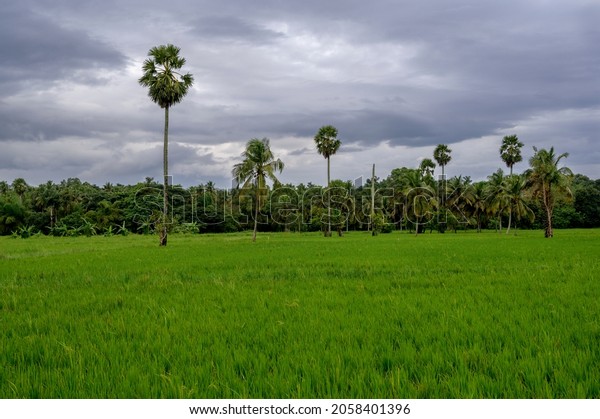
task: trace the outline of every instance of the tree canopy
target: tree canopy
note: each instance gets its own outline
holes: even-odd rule
[[[434,158],[438,164],[442,169],[442,177],[444,174],[444,169],[447,164],[451,161],[451,154],[452,150],[448,146],[444,144],[438,144],[435,149],[433,153]]]
[[[522,162],[521,149],[524,145],[523,143],[519,141],[517,135],[510,135],[503,138],[501,147],[500,148],[500,152],[501,158],[505,163],[510,170],[510,174],[513,175],[513,166],[517,163]]]

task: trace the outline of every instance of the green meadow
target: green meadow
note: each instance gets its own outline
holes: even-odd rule
[[[259,234],[257,243],[251,243],[249,234],[171,235],[168,247],[159,247],[157,236],[69,238],[37,237],[26,239],[0,238],[0,398],[600,398],[600,230],[556,230],[554,239],[545,239],[541,231],[519,231],[516,235],[468,232],[414,235],[397,232],[375,236],[353,231],[342,237],[323,238],[320,234]]]

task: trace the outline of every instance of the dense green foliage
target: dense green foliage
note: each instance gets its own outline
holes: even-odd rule
[[[32,188],[19,178],[11,184],[0,182],[0,235],[20,234],[25,231],[60,236],[153,232],[160,219],[163,205],[162,185],[150,179],[135,185],[105,185],[101,187],[72,178],[57,184],[50,182]],[[375,210],[384,221],[386,230],[414,230],[419,222],[419,231],[437,229],[439,219],[445,220],[449,229],[494,229],[507,226],[509,218],[521,229],[543,229],[546,215],[540,202],[525,191],[511,198],[510,177],[498,171],[486,181],[473,183],[468,177],[452,177],[442,186],[430,175],[415,169],[395,168],[387,178],[376,180]],[[217,189],[210,183],[188,188],[175,185],[170,188],[170,226],[173,231],[202,232],[233,232],[253,228],[255,195],[251,190],[237,189],[229,190]],[[287,184],[265,190],[266,200],[258,215],[258,231],[317,231],[327,226],[327,189],[320,186]],[[571,183],[572,199],[560,198],[555,204],[553,225],[557,228],[600,227],[600,180],[592,180],[582,175],[576,175]],[[356,188],[349,182],[334,180],[331,184],[331,212],[332,228],[339,230],[365,230],[370,228],[370,179],[364,186]],[[440,214],[436,206],[441,189],[448,203],[446,213]],[[508,210],[523,203],[536,214],[532,222],[524,208],[520,217],[517,209]]]
[[[600,230],[556,231],[554,240],[546,240],[537,232],[519,232],[517,236],[488,233],[428,234],[417,237],[397,232],[372,238],[368,233],[350,233],[343,238],[324,241],[320,234],[265,234],[251,247],[249,233],[173,236],[168,247],[157,247],[154,238],[136,235],[124,237],[0,239],[0,398],[234,398],[238,397],[299,398],[482,398],[600,398],[600,259]]]

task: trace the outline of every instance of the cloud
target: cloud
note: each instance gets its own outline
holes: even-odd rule
[[[84,84],[106,83],[106,79],[102,75],[102,70],[121,67],[125,62],[125,57],[116,50],[102,42],[94,39],[84,31],[68,29],[33,11],[28,7],[26,2],[14,2],[3,6],[3,12],[0,16],[0,49],[3,53],[3,62],[0,68],[0,84],[5,92],[12,92],[33,87],[44,88],[50,83],[68,78]]]
[[[252,45],[270,43],[275,41],[285,36],[283,33],[268,28],[242,19],[236,16],[220,15],[222,16],[203,16],[188,23],[192,36],[197,36],[201,39],[210,40],[215,40],[225,42],[238,42]]]
[[[497,150],[503,134],[518,134],[530,154],[533,145],[571,152],[566,164],[592,177],[600,177],[598,140],[600,103],[600,4],[582,0],[548,4],[542,1],[428,0],[416,3],[381,0],[370,2],[347,0],[284,2],[276,0],[219,2],[212,0],[172,0],[168,4],[155,0],[104,3],[63,0],[51,4],[35,0],[7,4],[0,18],[0,140],[3,150],[0,160],[0,177],[9,180],[21,176],[34,182],[80,176],[97,183],[122,183],[161,176],[163,112],[137,83],[148,48],[169,42],[179,45],[196,82],[186,98],[170,111],[171,168],[174,176],[190,185],[211,180],[228,187],[231,170],[249,138],[270,137],[273,149],[287,164],[281,180],[294,183],[323,182],[323,160],[314,149],[313,138],[320,125],[335,124],[343,143],[331,166],[336,178],[354,179],[375,162],[380,176],[399,166],[415,167],[439,143],[451,144],[453,159],[446,171],[482,179],[502,165]]]

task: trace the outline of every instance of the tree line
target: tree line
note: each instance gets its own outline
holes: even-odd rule
[[[376,233],[404,230],[416,233],[490,229],[506,233],[516,229],[544,229],[546,236],[551,236],[551,228],[577,228],[600,227],[600,180],[593,180],[581,174],[564,176],[565,185],[552,184],[557,174],[531,168],[520,174],[506,174],[501,168],[489,175],[486,180],[473,182],[469,176],[435,177],[432,168],[433,161],[423,160],[418,168],[396,167],[387,177],[366,179],[364,184],[340,180],[331,180],[328,187],[311,184],[281,184],[274,176],[283,166],[283,162],[273,158],[266,139],[249,141],[245,160],[234,168],[234,173],[240,175],[238,188],[220,189],[211,182],[186,188],[179,185],[168,185],[168,210],[166,219],[163,212],[164,186],[150,177],[135,185],[107,184],[99,186],[73,178],[56,183],[49,181],[38,186],[29,185],[21,177],[10,182],[0,180],[0,235],[28,236],[42,234],[58,236],[136,234],[160,234],[164,231],[194,233],[234,232],[243,230],[304,232],[321,231],[327,236],[333,231],[340,235],[353,230],[367,230]],[[252,155],[265,157],[270,168],[263,172],[255,172],[247,158]],[[553,151],[541,149],[533,157],[541,160],[560,161]],[[551,225],[548,225],[548,206],[551,206]]]

